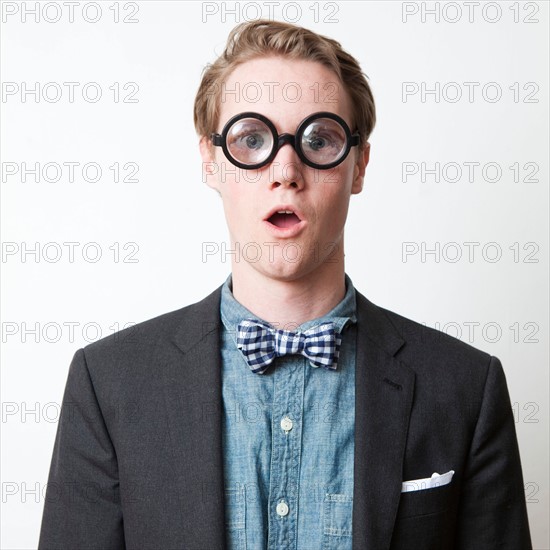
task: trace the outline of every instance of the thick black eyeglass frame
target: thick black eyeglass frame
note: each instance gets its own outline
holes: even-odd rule
[[[348,155],[352,147],[358,145],[360,137],[358,132],[352,134],[345,120],[332,112],[318,112],[308,116],[300,122],[294,135],[288,133],[278,134],[274,125],[268,118],[261,114],[253,112],[243,112],[234,116],[225,124],[221,134],[212,133],[211,138],[213,145],[221,147],[227,159],[237,167],[250,170],[260,168],[272,162],[281,147],[288,143],[292,146],[303,163],[313,168],[324,170],[332,168],[343,162]],[[245,118],[255,118],[266,124],[273,136],[273,144],[272,151],[264,161],[252,165],[241,163],[231,155],[228,149],[226,139],[230,129],[235,122]],[[321,118],[327,118],[337,121],[342,127],[346,135],[346,147],[340,158],[328,164],[317,164],[308,159],[303,152],[301,145],[302,135],[310,123]]]

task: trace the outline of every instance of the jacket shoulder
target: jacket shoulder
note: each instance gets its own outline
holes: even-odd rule
[[[362,313],[361,317],[369,327],[366,332],[374,341],[378,341],[385,350],[414,371],[421,379],[444,379],[481,384],[485,381],[491,362],[500,362],[490,354],[459,339],[374,303],[360,294],[358,307]]]
[[[490,354],[458,338],[387,309],[380,308],[406,342],[408,346],[426,352],[432,350],[434,353],[443,352],[456,354],[478,360],[489,360]]]
[[[83,348],[85,356],[92,362],[96,360],[105,363],[128,360],[136,361],[150,359],[159,345],[165,345],[172,340],[180,331],[186,331],[200,336],[200,331],[205,332],[205,327],[201,325],[200,319],[215,319],[218,313],[221,286],[206,297],[199,301],[170,312],[164,313],[126,328],[89,344]]]

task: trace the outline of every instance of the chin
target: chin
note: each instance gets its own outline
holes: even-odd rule
[[[293,263],[285,260],[282,258],[275,258],[274,262],[263,263],[255,268],[263,274],[263,275],[276,280],[288,282],[298,279],[308,272],[308,270],[301,261]]]

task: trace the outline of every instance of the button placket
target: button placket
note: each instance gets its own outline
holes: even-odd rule
[[[301,423],[293,419],[301,416],[303,409],[303,398],[305,357],[295,356],[280,358],[280,364],[274,374],[273,421],[271,470],[269,500],[270,507],[267,550],[278,550],[283,547],[291,547],[297,537],[297,505],[301,450]]]

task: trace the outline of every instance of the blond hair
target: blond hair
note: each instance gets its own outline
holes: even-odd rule
[[[221,91],[221,84],[238,65],[255,58],[271,55],[279,55],[292,59],[307,60],[320,63],[334,72],[337,76],[351,99],[353,123],[360,136],[360,147],[365,145],[374,127],[376,118],[374,99],[366,77],[356,59],[343,50],[339,42],[304,28],[284,22],[262,19],[238,24],[229,34],[225,50],[214,62],[206,66],[194,101],[194,122],[197,134],[208,138],[216,131],[219,120]]]

